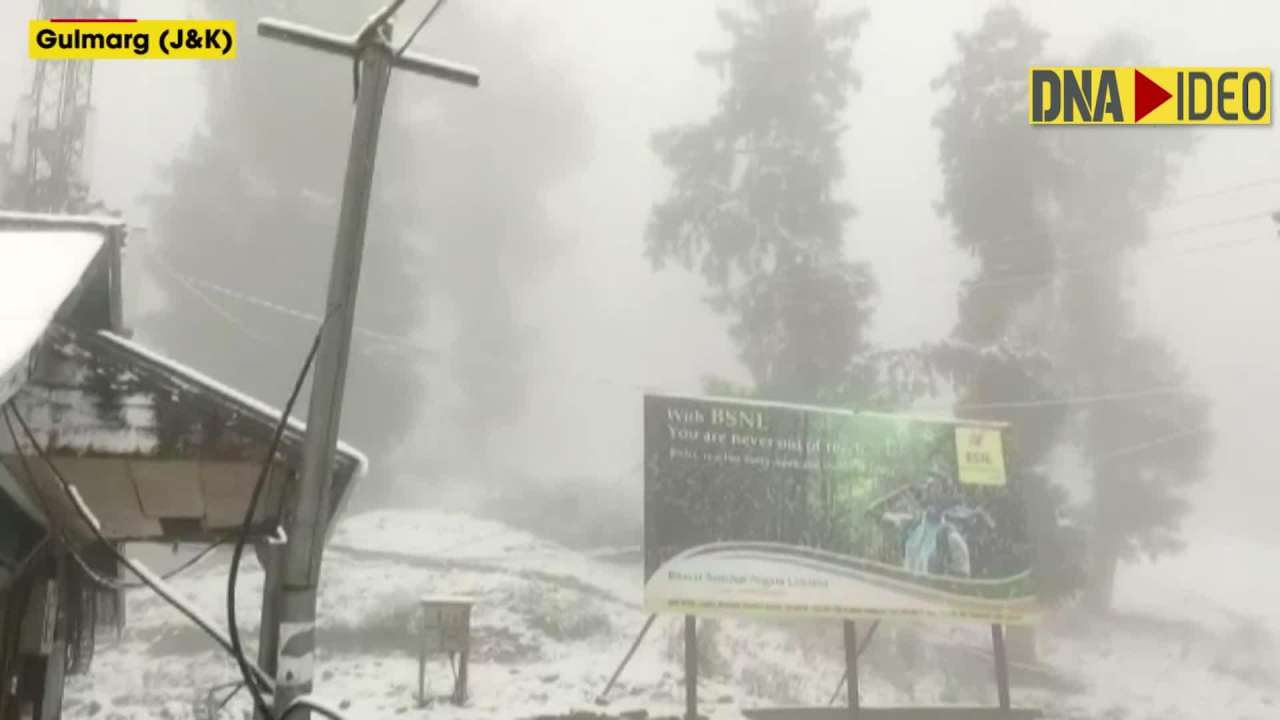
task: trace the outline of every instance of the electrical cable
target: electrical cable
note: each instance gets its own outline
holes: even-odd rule
[[[243,681],[235,682],[232,689],[216,706],[212,714],[218,714],[239,691],[245,687],[245,683]]]
[[[1156,210],[1162,210],[1192,203],[1200,200],[1218,197],[1244,190],[1276,184],[1280,183],[1280,176],[1270,176],[1243,183],[1202,192],[1182,196],[1152,207]]]
[[[353,103],[358,100],[361,79],[360,72],[361,57],[364,49],[377,36],[384,24],[388,22],[393,14],[403,5],[406,0],[392,0],[392,2],[369,18],[353,40],[356,50],[353,56],[352,76],[353,80]]]
[[[162,258],[158,250],[150,249],[162,270],[181,282],[197,285],[238,301],[264,308],[294,318],[316,322],[320,320],[317,316],[182,273]],[[393,347],[421,355],[432,360],[438,360],[442,354],[440,350],[424,345],[405,336],[357,327],[353,331]],[[966,287],[982,287],[1021,283],[1090,270],[1095,266],[1087,264],[1078,264],[1072,267],[1043,272],[991,277],[968,283]],[[609,385],[650,392],[662,392],[661,388],[633,381],[606,377],[570,368],[560,368],[553,372],[580,380],[585,379]],[[1183,248],[1171,252],[1157,253],[1156,257],[1169,257],[1229,248],[1272,238],[1248,237]],[[504,363],[496,357],[486,361],[482,358],[470,360],[472,364],[511,370],[510,363]],[[1079,403],[1071,398],[1061,401],[1046,401],[1046,404],[1074,405]],[[1162,391],[1158,389],[1137,389],[1133,392],[1158,394]],[[539,368],[526,368],[523,372],[534,373]],[[1023,401],[1009,401],[1010,405],[1015,407]]]
[[[970,281],[962,281],[964,289],[995,287],[1005,287],[1048,280],[1058,277],[1088,273],[1108,265],[1111,261],[1120,259],[1128,254],[1129,250],[1105,251],[1067,255],[1062,259],[1093,258],[1093,261],[1074,263],[1048,270],[996,275],[985,278],[978,277]],[[1246,238],[1237,238],[1200,245],[1182,247],[1175,250],[1149,254],[1147,258],[1167,258],[1226,248],[1236,247],[1248,244],[1273,241],[1271,237],[1259,236]],[[1246,219],[1256,219],[1255,215]]]
[[[911,408],[916,411],[937,411],[942,410],[965,411],[999,409],[1011,409],[1057,407],[1094,404],[1105,402],[1188,394],[1193,390],[1185,386],[1170,385],[1103,394],[1018,401],[1002,401],[982,403],[963,403],[950,406],[932,406]]]
[[[1213,423],[1205,423],[1198,426],[1187,428],[1153,438],[1149,440],[1109,450],[1096,459],[1095,462],[1104,463],[1112,460],[1176,441],[1210,432],[1213,428]]]
[[[27,492],[37,500],[51,525],[51,532],[89,579],[105,589],[117,591],[143,588],[148,586],[142,583],[123,583],[106,578],[90,568],[87,562],[74,550],[74,544],[47,500],[36,485],[34,473],[29,464],[11,422],[8,405],[0,408],[0,415],[3,415],[8,432],[15,451],[23,468],[21,479],[26,486]],[[220,546],[232,539],[234,535],[229,534],[209,544],[181,565],[158,576],[164,580],[169,580],[197,564]],[[27,560],[34,556],[34,549]],[[42,543],[48,541],[48,535]],[[14,412],[16,417],[16,406]]]
[[[12,407],[15,418],[19,415],[11,399],[0,411],[3,416],[15,453],[18,457],[23,471],[21,478],[27,490],[39,503],[50,526],[50,534],[64,551],[69,555],[85,576],[97,585],[105,589],[116,591],[128,589],[129,586],[104,577],[91,568],[75,549],[75,545],[70,534],[62,524],[49,502],[37,486],[34,473],[22,448],[12,423],[9,413]]]
[[[1190,388],[1178,386],[1156,386],[1148,388],[1139,388],[1098,395],[1020,400],[1008,400],[958,405],[934,405],[914,407],[904,410],[910,412],[960,411],[1084,406],[1106,402],[1185,394],[1194,391]],[[266,300],[244,295],[235,291],[200,280],[179,275],[175,278],[203,284],[234,299],[306,319],[315,317],[293,311]],[[578,379],[588,379],[615,386],[640,390],[644,392],[660,392],[661,388],[644,385],[636,382],[581,373],[568,369],[561,369],[560,373]],[[362,332],[384,342],[401,346],[408,350],[426,353],[434,360],[437,356],[436,351],[392,335],[357,328],[357,332]],[[1230,245],[1228,243],[1216,243],[1183,250],[1179,254],[1211,250]],[[1231,244],[1257,241],[1256,237],[1243,240],[1234,240]],[[244,324],[237,321],[236,326]]]
[[[318,351],[327,319],[317,330],[315,337],[276,426],[252,493],[235,543],[228,577],[226,595],[228,626],[233,655],[253,699],[255,708],[267,718],[275,717],[266,703],[249,670],[249,663],[244,653],[236,620],[236,588],[240,563],[260,497],[271,469],[275,461],[275,456],[297,399]]]
[[[958,405],[934,405],[909,408],[904,411],[910,412],[959,411],[1032,408],[1071,407],[1106,402],[1185,394],[1194,391],[1190,388],[1176,386],[1157,386],[1148,388],[1140,388],[1099,395],[1020,400],[1008,400]],[[233,299],[310,321],[318,317],[287,308],[271,301],[244,294],[206,281],[181,274],[166,264],[165,271],[187,284],[199,284]],[[438,350],[415,343],[407,338],[360,328],[355,331],[407,350],[425,354],[432,359],[438,359]],[[648,392],[661,392],[662,389],[623,379],[603,377],[566,368],[557,371],[561,374],[578,379],[592,380],[605,384]],[[1256,241],[1260,238],[1244,238],[1188,248],[1167,255],[1179,255],[1212,250]],[[1038,277],[1060,274],[1063,270],[1049,273],[1034,274]],[[1021,276],[1020,279],[1028,279],[1032,276]],[[244,325],[237,321],[236,326]]]
[[[96,519],[40,444],[11,398],[7,406],[40,458],[53,474],[82,521],[87,525],[96,537],[118,562],[132,572],[146,585],[158,595],[199,627],[227,652],[232,653],[231,641],[221,635],[213,624],[181,600],[165,586],[164,581],[142,565],[125,556],[102,532]],[[101,578],[91,571],[68,544],[68,552],[92,578],[111,587],[119,586]],[[254,676],[267,687],[272,687],[274,680],[255,665],[249,664]]]
[[[1142,388],[1104,396],[1074,397],[1055,399],[1016,401],[1004,401],[965,406],[965,409],[994,409],[1004,407],[1066,406],[1152,395],[1174,394],[1187,391],[1167,386]],[[181,278],[202,285],[233,299],[307,320],[317,320],[315,316],[295,311],[270,301],[241,293],[209,282],[183,275],[176,275],[174,279]],[[650,392],[662,392],[661,388],[623,379],[604,377],[567,368],[560,368],[557,373],[580,380],[586,379],[614,386]],[[424,354],[433,360],[438,358],[438,351],[403,337],[356,327],[356,331],[386,343],[398,346],[406,350]],[[913,408],[918,411],[953,409],[949,406]],[[479,363],[486,366],[498,365],[496,360],[491,363]]]
[[[397,58],[403,56],[419,33],[429,22],[436,13],[444,4],[446,0],[435,0],[435,2],[423,18],[411,33],[408,38],[396,54]]]
[[[177,567],[163,573],[159,576],[165,580],[169,580],[193,567],[206,558],[219,547],[228,542],[235,536],[229,534],[208,544],[195,555]]]
[[[324,320],[321,316],[303,311],[252,295],[183,273],[162,257],[161,251],[154,249],[145,249],[149,257],[156,262],[162,272],[187,287],[202,287],[238,301],[257,306],[294,319],[320,324]],[[439,359],[439,351],[415,342],[404,336],[362,327],[356,325],[352,332],[395,346],[418,353],[434,360]],[[246,334],[256,339],[259,335],[246,330]],[[236,321],[236,326],[243,326],[243,321]]]

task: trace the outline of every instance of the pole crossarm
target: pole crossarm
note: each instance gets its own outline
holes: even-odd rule
[[[359,36],[346,36],[315,29],[287,21],[265,17],[258,22],[258,34],[265,38],[280,41],[347,58],[357,58],[365,46]],[[392,67],[471,87],[478,87],[480,80],[478,71],[471,67],[418,54],[406,53],[392,57]]]

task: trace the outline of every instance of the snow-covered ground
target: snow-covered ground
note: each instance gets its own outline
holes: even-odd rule
[[[640,568],[601,561],[494,522],[449,513],[384,511],[350,517],[332,538],[322,581],[318,693],[352,717],[530,718],[582,710],[616,715],[642,709],[651,715],[680,715],[683,697],[679,618],[659,618],[603,707],[594,701],[646,618],[640,606]],[[1049,718],[1237,718],[1244,720],[1280,718],[1280,685],[1271,632],[1280,633],[1275,562],[1268,549],[1242,543],[1202,545],[1166,564],[1131,568],[1121,576],[1115,620],[1087,623],[1065,614],[1052,620],[1042,631],[1040,665],[1014,667],[1015,703],[1046,708]],[[156,597],[135,590],[129,600],[129,624],[120,640],[100,646],[91,674],[70,680],[66,715],[75,718],[207,718],[209,689],[237,679],[233,664]],[[741,708],[827,703],[841,676],[840,631],[830,623],[783,624],[725,620],[703,624],[705,674],[699,688],[705,714],[734,717]],[[975,704],[994,702],[985,627],[884,627],[865,658],[861,687],[865,705],[953,702]],[[421,708],[417,700],[415,604],[421,596],[441,594],[475,596],[469,703],[457,709],[440,698]],[[226,556],[193,569],[173,584],[213,617],[222,617]],[[246,638],[255,638],[262,576],[251,560],[245,564],[238,611]],[[429,694],[443,699],[453,679],[442,659],[428,668]],[[241,692],[218,717],[243,718],[249,703]]]

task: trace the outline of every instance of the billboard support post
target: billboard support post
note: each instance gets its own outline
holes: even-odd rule
[[[843,623],[843,632],[845,656],[847,683],[847,690],[849,717],[853,720],[857,720],[860,714],[860,698],[857,664],[860,647],[858,643],[856,625],[854,621],[846,620]]]
[[[1009,711],[1011,707],[1008,670],[1003,626],[999,624],[992,624],[991,629],[999,703],[1001,711]]]
[[[686,720],[697,720],[697,693],[698,665],[696,631],[696,616],[686,614],[684,626],[686,705]]]
[[[657,616],[656,614],[650,614],[629,649],[602,692],[598,697],[596,703],[602,705],[607,702],[606,697],[634,655],[640,644],[654,622]]]

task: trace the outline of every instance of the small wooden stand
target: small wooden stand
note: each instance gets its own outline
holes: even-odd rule
[[[467,678],[470,643],[470,619],[473,599],[457,597],[427,597],[420,600],[423,621],[419,657],[419,704],[427,705],[425,674],[427,658],[433,654],[447,653],[452,669],[457,659],[453,691],[451,697],[453,704],[462,705],[467,700]]]

